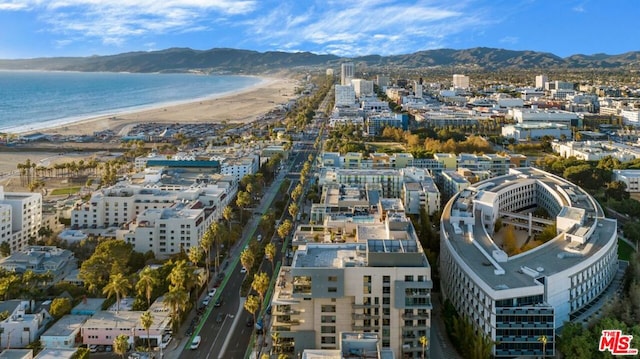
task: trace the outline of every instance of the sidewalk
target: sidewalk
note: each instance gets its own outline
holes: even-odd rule
[[[191,336],[186,336],[185,334],[190,325],[192,320],[197,316],[195,310],[189,312],[188,316],[185,320],[169,345],[163,351],[162,359],[178,359],[181,355],[185,347],[190,344]],[[260,219],[252,215],[243,229],[242,236],[240,240],[235,243],[228,253],[228,257],[224,259],[230,261],[235,257],[239,257],[240,253],[248,242],[253,234],[254,234]],[[279,185],[274,188],[273,184],[284,178],[284,171],[281,171],[264,195],[257,208],[260,208],[260,212],[263,213],[273,201],[279,189]],[[203,300],[207,293],[206,289],[200,296],[198,302],[199,303]],[[240,316],[236,315],[234,319],[233,329],[235,327]],[[244,311],[242,300],[239,308],[239,312]],[[205,320],[206,316],[201,316],[201,320]],[[220,291],[225,288],[219,288]],[[227,344],[225,341],[225,349]]]

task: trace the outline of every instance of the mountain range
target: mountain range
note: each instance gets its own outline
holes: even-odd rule
[[[341,62],[350,61],[372,67],[425,68],[430,67],[467,67],[482,70],[515,69],[614,69],[628,68],[640,69],[640,51],[614,55],[601,54],[587,55],[578,54],[563,58],[550,53],[531,51],[518,51],[492,48],[478,47],[464,50],[444,49],[428,50],[404,55],[382,56],[374,55],[351,58],[343,58],[333,55],[320,55],[308,52],[297,52],[293,53],[276,51],[262,52],[247,50],[220,48],[208,50],[195,50],[187,48],[172,48],[158,51],[132,52],[106,56],[74,57],[60,57],[8,60],[0,60],[0,69],[19,70],[90,71],[123,72],[181,72],[197,70],[210,72],[245,73],[259,73],[299,67],[337,67]]]

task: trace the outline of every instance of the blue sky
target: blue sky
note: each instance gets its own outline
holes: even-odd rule
[[[550,52],[563,57],[571,55],[600,53],[617,54],[640,49],[639,5],[637,0],[448,0],[420,1],[382,0],[100,0],[0,0],[0,58],[18,58],[105,55],[134,51],[158,50],[173,47],[187,47],[203,50],[219,47],[239,48],[260,51],[305,51],[349,57],[373,54],[385,55],[410,53],[422,50],[445,48],[463,49],[479,46]]]

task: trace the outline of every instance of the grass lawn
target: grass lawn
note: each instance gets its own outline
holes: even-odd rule
[[[628,244],[622,240],[618,240],[618,256],[620,260],[624,260],[629,261],[631,257],[634,252],[634,248],[633,248]]]
[[[65,195],[65,194],[69,195],[74,194],[80,191],[81,187],[79,186],[75,187],[73,187],[63,188],[54,189],[51,191],[51,195]]]

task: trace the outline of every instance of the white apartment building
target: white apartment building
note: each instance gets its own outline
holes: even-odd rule
[[[93,193],[89,201],[78,205],[71,211],[71,225],[73,229],[92,229],[114,227],[118,227],[125,223],[132,221],[140,213],[148,209],[157,209],[166,208],[172,206],[177,199],[177,191],[167,191],[156,188],[148,188],[137,185],[132,185],[125,183],[119,183],[111,187],[103,189]]]
[[[584,322],[583,310],[593,305],[612,282],[618,270],[616,221],[606,218],[600,205],[585,191],[560,177],[532,168],[510,169],[510,174],[477,183],[456,195],[444,206],[441,224],[440,239],[441,243],[440,268],[443,296],[450,300],[458,312],[471,320],[472,325],[496,343],[492,354],[496,357],[526,357],[555,356],[555,331],[568,321],[577,320]],[[499,217],[529,231],[540,231],[547,225],[556,224],[557,235],[554,239],[518,254],[506,254],[494,235],[494,225]],[[552,219],[538,218],[531,214],[532,208],[544,208]],[[548,338],[545,349],[538,339],[542,334]]]
[[[640,192],[640,170],[613,170],[613,181],[620,181],[625,183],[627,192]]]
[[[180,252],[183,248],[186,252],[191,247],[199,245],[200,239],[212,223],[222,217],[222,212],[229,202],[235,196],[235,192],[229,193],[226,189],[213,186],[198,188],[193,188],[180,193],[177,202],[168,208],[146,209],[130,222],[120,229],[116,230],[116,238],[132,244],[135,250],[144,253],[151,250],[157,258],[164,258]]]
[[[258,154],[234,158],[225,158],[221,160],[220,173],[224,175],[232,176],[238,183],[245,175],[254,174],[258,172],[260,164],[259,162],[260,160]]]
[[[42,225],[42,195],[38,193],[5,192],[3,187],[0,185],[0,242],[8,242],[12,252],[17,251],[27,246],[30,238],[38,238],[38,231]]]
[[[477,154],[460,153],[457,157],[457,168],[465,168],[474,171],[491,171],[492,177],[507,174],[510,166],[510,157],[507,155],[491,154],[475,155]]]
[[[349,84],[350,85],[335,85],[335,106],[355,106],[356,102],[356,95],[353,87]]]
[[[442,183],[443,193],[444,197],[447,199],[451,197],[470,186],[470,182],[463,176],[455,171],[447,170],[441,172],[440,177],[440,182]]]
[[[575,113],[566,111],[554,110],[542,110],[535,107],[529,108],[511,108],[509,111],[515,121],[520,124],[525,123],[543,122],[546,123],[559,123],[569,125],[579,120],[579,117]]]
[[[454,73],[452,83],[453,81],[453,88],[455,89],[459,88],[460,89],[468,89],[470,86],[470,80],[469,76],[464,75],[460,74],[455,74]]]
[[[401,170],[402,174],[404,175],[404,179],[401,197],[405,208],[405,212],[409,214],[420,214],[420,210],[424,209],[429,216],[439,211],[441,202],[440,193],[431,175],[427,169],[412,167],[408,167]]]
[[[346,62],[348,63],[342,63],[341,66],[341,85],[350,85],[351,81],[355,76],[355,68],[354,63],[350,62]]]
[[[382,196],[390,198],[399,198],[401,193],[403,177],[400,171],[392,169],[359,169],[339,168],[337,169],[330,169],[323,171],[323,175],[319,178],[319,184],[324,185],[328,183],[335,183],[349,185],[354,185],[364,189],[367,184],[380,184],[382,187]]]
[[[544,89],[545,87],[545,83],[548,82],[548,77],[545,75],[537,75],[535,78],[535,88],[538,89]]]
[[[373,81],[361,79],[351,79],[351,85],[353,86],[356,97],[361,98],[359,97],[373,96],[374,92]]]
[[[524,123],[520,123],[513,125],[507,125],[502,127],[501,132],[502,136],[515,139],[516,141],[535,140],[545,136],[550,136],[556,139],[561,139],[563,138],[572,139],[572,132],[570,126],[564,123],[534,122],[526,122]]]
[[[157,258],[164,258],[183,251],[188,251],[190,247],[198,246],[200,239],[208,227],[205,220],[205,213],[203,209],[191,209],[179,204],[171,208],[157,209],[149,209],[138,215],[135,223],[129,224],[127,229],[117,231],[115,237],[133,245],[135,251],[143,253],[151,250]]]
[[[414,96],[417,98],[422,98],[423,96],[423,85],[418,81],[414,81],[413,88]]]
[[[640,110],[634,109],[623,109],[620,111],[620,115],[623,119],[623,122],[625,125],[640,126]]]
[[[0,343],[5,348],[24,348],[29,344],[37,340],[44,331],[47,324],[53,319],[47,311],[43,309],[33,314],[28,314],[31,310],[31,305],[29,301],[12,300],[10,301],[0,302],[0,312],[8,312],[11,314],[5,319],[0,322]]]
[[[634,147],[623,144],[615,143],[610,143],[607,141],[585,141],[575,142],[571,141],[569,142],[553,142],[552,147],[553,151],[559,154],[561,157],[568,158],[573,156],[580,160],[593,161],[597,161],[608,156],[616,158],[622,162],[630,161],[635,159],[640,158],[640,150]]]
[[[326,244],[308,244],[299,246],[293,257],[291,265],[281,267],[271,304],[272,314],[270,333],[277,333],[279,338],[277,344],[284,352],[299,353],[306,349],[338,349],[340,334],[346,332],[370,332],[378,334],[380,348],[393,351],[396,358],[421,358],[422,348],[419,342],[421,335],[430,338],[431,316],[432,307],[430,293],[432,287],[430,266],[409,220],[402,213],[389,213],[384,223],[360,225],[356,228],[358,243]]]

